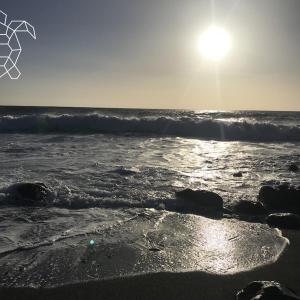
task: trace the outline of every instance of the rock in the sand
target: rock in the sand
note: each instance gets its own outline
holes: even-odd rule
[[[299,171],[299,167],[295,164],[291,164],[289,167],[289,171],[294,172],[298,172]]]
[[[268,216],[266,220],[267,224],[271,226],[272,227],[277,227],[281,229],[300,229],[300,216],[295,214],[287,213],[279,213],[277,214],[272,214]]]
[[[242,177],[243,175],[244,174],[240,171],[235,173],[234,172],[233,177]]]
[[[204,190],[198,190],[186,189],[175,193],[176,197],[180,202],[181,199],[181,211],[191,213],[198,213],[200,214],[206,211],[209,211],[214,213],[218,213],[223,211],[223,201],[222,197],[217,194],[216,193]]]
[[[264,300],[287,300],[300,299],[294,292],[277,282],[271,281],[256,281],[251,283],[242,290],[237,293],[236,299],[239,300],[259,300],[257,299]]]
[[[238,213],[236,214],[253,215],[263,215],[267,213],[267,212],[264,206],[259,202],[255,202],[246,200],[243,200],[239,202],[233,207],[234,212]]]
[[[45,184],[41,183],[16,183],[18,184],[11,185],[6,191],[12,199],[18,203],[18,204],[26,206],[37,205],[41,204],[45,202],[53,196],[52,192]]]
[[[288,184],[282,184],[275,186],[264,186],[260,189],[258,197],[259,201],[269,210],[272,210],[284,212],[300,212],[300,191],[299,187],[294,187]]]

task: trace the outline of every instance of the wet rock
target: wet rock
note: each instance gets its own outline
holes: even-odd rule
[[[287,184],[283,184],[275,186],[264,186],[260,189],[258,197],[259,201],[269,210],[284,212],[300,212],[300,191],[299,187],[294,187]]]
[[[234,172],[233,177],[238,177],[236,178],[241,177],[243,176],[243,173],[240,171],[235,173]]]
[[[265,208],[260,202],[256,202],[244,200],[243,200],[239,202],[233,207],[234,212],[238,214],[253,215],[262,215],[267,213],[266,209]]]
[[[295,214],[287,213],[279,213],[277,214],[272,214],[268,216],[266,220],[267,224],[271,226],[272,227],[277,227],[281,229],[300,229],[300,216]]]
[[[155,247],[151,247],[153,248],[149,248],[149,251],[154,252],[160,252],[161,250],[162,249]]]
[[[45,184],[41,183],[16,183],[18,184],[11,185],[6,191],[6,192],[17,204],[27,206],[35,205],[46,204],[49,199],[53,197],[53,193]]]
[[[141,172],[140,171],[140,170],[136,168],[133,167],[129,168],[122,167],[115,169],[113,172],[123,176],[130,176],[134,175]]]
[[[291,164],[289,167],[289,171],[294,172],[298,172],[299,171],[299,167],[295,164]]]
[[[202,190],[198,190],[186,189],[175,193],[177,200],[176,202],[177,206],[177,210],[188,213],[202,214],[207,212],[215,214],[221,213],[223,210],[223,201],[222,197],[217,194],[213,192]]]
[[[280,283],[272,281],[257,281],[251,283],[242,290],[237,293],[236,300],[254,300],[258,299],[263,300],[284,300],[300,299],[294,292],[283,286]]]

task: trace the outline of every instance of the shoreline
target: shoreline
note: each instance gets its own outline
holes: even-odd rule
[[[288,239],[290,243],[276,262],[248,271],[239,273],[224,275],[218,275],[202,272],[195,272],[175,273],[169,272],[135,275],[125,277],[105,279],[98,281],[83,282],[50,288],[0,288],[0,299],[25,299],[53,299],[57,300],[62,299],[66,300],[71,299],[93,299],[97,298],[102,299],[165,299],[169,297],[173,299],[235,299],[236,293],[252,281],[263,280],[277,281],[300,294],[300,256],[298,255],[300,250],[300,233],[292,230],[283,230],[282,233],[284,237]]]

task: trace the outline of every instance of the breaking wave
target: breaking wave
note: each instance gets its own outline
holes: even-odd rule
[[[64,191],[63,189],[55,190],[51,187],[47,187],[43,185],[46,189],[42,189],[43,194],[41,198],[40,191],[34,191],[30,189],[31,194],[28,199],[28,192],[24,191],[20,194],[18,187],[21,185],[28,185],[28,183],[18,183],[4,188],[0,188],[0,206],[31,207],[51,207],[73,209],[104,208],[104,209],[133,208],[153,208],[160,209],[165,208],[165,203],[172,203],[167,199],[145,199],[140,201],[122,198],[119,199],[114,197],[108,192],[104,191],[95,193],[91,191],[89,193]]]
[[[105,116],[97,114],[77,115],[63,114],[65,115],[33,115],[11,116],[4,116],[0,117],[0,133],[61,133],[84,134],[127,134],[168,136],[189,137],[202,139],[225,140],[236,141],[240,140],[269,142],[273,141],[282,142],[300,142],[300,128],[296,126],[281,125],[277,125],[270,122],[258,122],[226,120],[200,119],[185,117],[178,118],[164,117],[137,117],[129,118],[114,116]]]

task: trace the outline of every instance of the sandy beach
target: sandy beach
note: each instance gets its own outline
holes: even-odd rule
[[[223,275],[206,272],[150,272],[147,274],[128,276],[121,276],[99,280],[83,280],[77,283],[59,285],[49,288],[45,287],[25,288],[1,288],[0,293],[1,299],[93,299],[97,298],[102,299],[164,299],[168,298],[177,299],[234,299],[236,293],[252,281],[263,280],[272,280],[280,282],[284,284],[296,292],[300,293],[300,258],[298,254],[300,247],[300,234],[296,231],[283,231],[283,236],[287,238],[290,242],[276,262],[270,262],[262,267],[258,267],[252,270]],[[131,262],[137,259],[138,253],[133,251],[133,248],[119,250],[118,256],[123,255],[123,258],[113,257],[110,258],[110,270],[115,263],[115,269],[126,260],[128,269]],[[88,273],[86,267],[91,263],[93,259],[103,259],[104,254],[103,251],[99,253],[95,249],[94,254],[96,258],[87,257],[87,262],[78,264],[74,269],[74,272],[80,273]],[[65,255],[65,257],[57,257],[57,260],[72,264],[72,258],[67,256],[68,252],[61,252],[57,250],[53,256],[60,256]],[[50,267],[44,260],[37,267],[45,277],[47,272],[51,272]],[[151,266],[145,266],[148,264],[154,263],[155,255],[152,262],[150,258],[145,258],[144,265],[141,266],[142,269],[151,269]],[[206,258],[203,254],[203,262],[200,257],[197,263],[197,268],[200,268],[202,262],[204,266],[208,263]],[[243,248],[244,254],[239,253],[241,256],[240,261],[247,260],[247,250]],[[249,252],[255,251],[255,246],[250,243],[244,247],[249,247]],[[201,223],[206,226],[211,222],[223,222],[221,221],[212,220],[207,223]],[[191,265],[195,263],[195,258],[191,257]],[[182,251],[177,259],[184,253]],[[243,240],[237,241],[243,244]],[[188,256],[182,258],[188,260]],[[223,261],[226,261],[226,257],[223,257]],[[51,266],[55,269],[55,264]],[[230,254],[227,259],[230,260]],[[178,246],[178,251],[181,251]],[[175,262],[178,268],[178,263]],[[165,257],[165,264],[167,260]]]
[[[170,273],[147,274],[143,275],[97,281],[93,281],[48,289],[33,289],[29,288],[11,289],[1,289],[0,292],[1,299],[58,299],[132,299],[164,299],[168,298],[177,299],[207,299],[226,300],[235,299],[236,293],[250,282],[258,280],[274,280],[283,283],[295,292],[300,293],[300,258],[299,254],[300,246],[300,233],[293,231],[284,231],[284,235],[290,240],[290,244],[276,263],[250,271],[226,276],[218,275],[214,275],[202,272]]]

